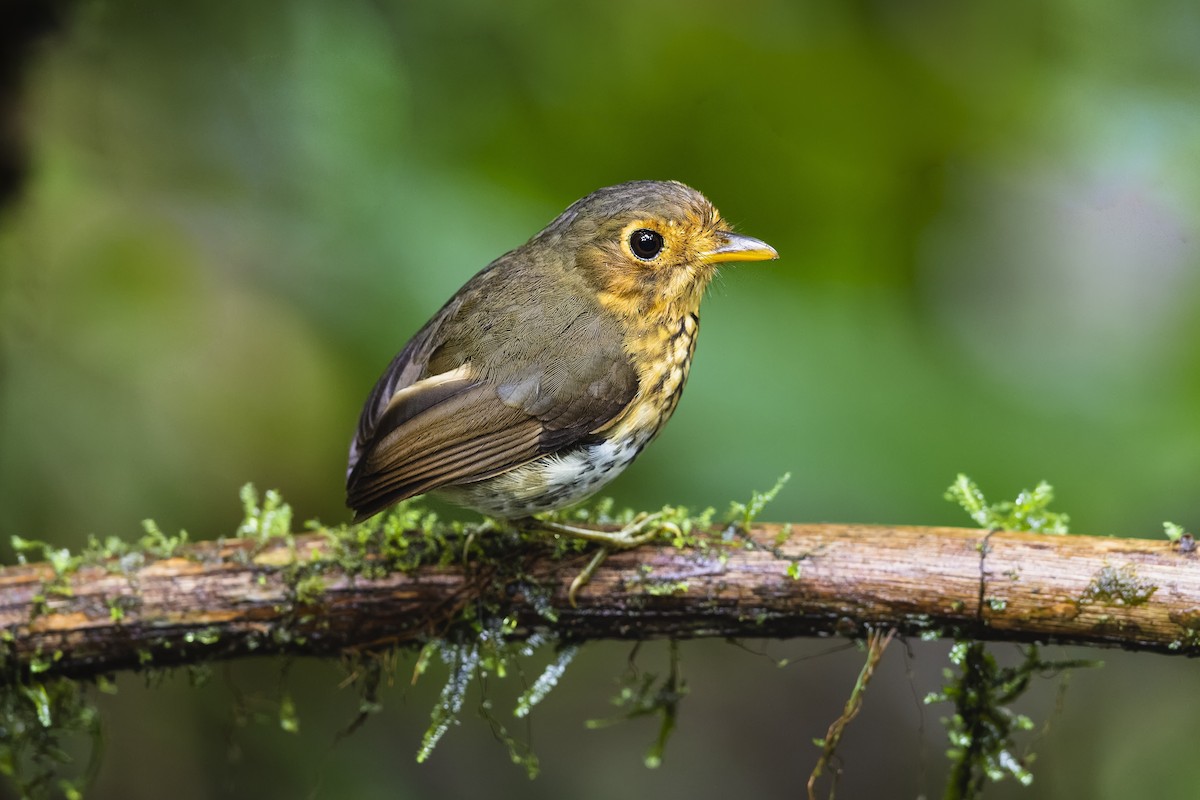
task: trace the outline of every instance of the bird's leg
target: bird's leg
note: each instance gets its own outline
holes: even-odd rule
[[[609,546],[601,546],[587,565],[572,581],[568,590],[568,599],[572,607],[577,607],[576,597],[578,590],[584,586],[591,578],[594,573],[607,557],[610,551]]]
[[[661,521],[662,511],[651,514],[641,514],[631,522],[616,531],[604,531],[556,522],[536,520],[530,526],[549,532],[578,537],[602,545],[588,564],[571,583],[568,593],[570,604],[575,607],[577,591],[584,586],[613,549],[630,549],[649,542],[664,531],[679,534],[678,527],[673,523]]]

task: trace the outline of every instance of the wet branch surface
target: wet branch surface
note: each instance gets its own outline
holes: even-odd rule
[[[120,670],[271,653],[322,655],[415,643],[448,633],[471,604],[516,618],[518,636],[545,629],[566,640],[725,637],[867,636],[872,630],[895,628],[902,634],[1014,641],[1048,641],[1190,655],[1200,654],[1200,568],[1196,554],[1164,540],[1046,535],[950,528],[820,524],[757,525],[747,533],[714,532],[696,549],[652,544],[611,555],[578,594],[576,608],[568,602],[567,589],[592,552],[555,559],[546,554],[514,551],[503,569],[495,564],[432,566],[371,578],[350,574],[329,559],[330,540],[320,533],[297,534],[292,541],[230,540],[189,545],[179,557],[151,560],[125,573],[116,563],[84,567],[58,578],[46,563],[0,569],[0,630],[5,631],[5,681],[29,672],[82,677]],[[298,581],[297,565],[306,565],[307,582]]]

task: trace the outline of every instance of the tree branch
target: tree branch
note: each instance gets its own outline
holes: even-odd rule
[[[182,556],[147,561],[126,571],[118,559],[57,575],[48,563],[0,569],[0,627],[6,632],[5,681],[30,672],[84,677],[116,670],[269,653],[322,655],[408,643],[451,632],[469,604],[515,618],[518,636],[545,629],[570,640],[723,637],[863,636],[875,628],[897,628],[901,633],[1017,641],[1050,641],[1192,655],[1200,652],[1200,572],[1195,553],[1165,541],[1045,535],[946,528],[811,524],[754,526],[748,534],[715,531],[701,536],[699,547],[646,546],[610,555],[579,594],[577,608],[568,604],[567,587],[592,554],[583,552],[554,560],[546,551],[510,553],[499,561],[424,567],[367,578],[337,563],[331,539],[318,532],[280,539],[209,542],[187,546]]]

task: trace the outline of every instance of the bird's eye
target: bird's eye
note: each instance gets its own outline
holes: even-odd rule
[[[631,234],[629,240],[629,248],[637,258],[647,261],[652,260],[657,257],[664,247],[664,241],[662,235],[655,231],[647,229],[638,229]]]

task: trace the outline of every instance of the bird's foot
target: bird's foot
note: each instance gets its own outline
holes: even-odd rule
[[[648,542],[664,531],[677,534],[678,526],[673,523],[661,521],[663,512],[639,514],[634,520],[616,531],[607,531],[555,522],[539,520],[535,523],[536,527],[549,532],[573,536],[597,543],[613,549],[629,549]]]
[[[616,531],[605,531],[548,521],[537,521],[536,526],[549,532],[573,536],[602,544],[588,564],[573,580],[568,591],[568,598],[573,608],[577,605],[576,598],[578,592],[590,579],[612,550],[630,549],[649,542],[665,531],[674,535],[680,534],[676,523],[662,521],[662,511],[651,514],[640,514],[631,522]]]

